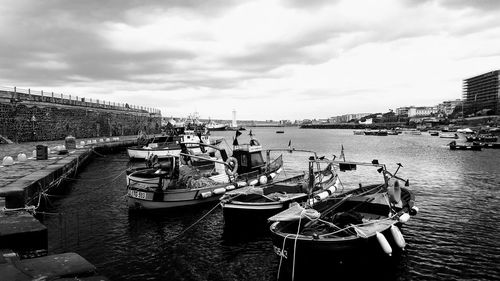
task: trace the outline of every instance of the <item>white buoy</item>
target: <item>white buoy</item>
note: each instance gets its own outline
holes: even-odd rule
[[[106,138],[105,141],[106,142],[110,142],[112,140],[110,138]]]
[[[80,141],[80,146],[83,146],[81,147],[85,146],[85,141]]]
[[[14,162],[13,158],[9,156],[5,156],[3,159],[2,164],[4,166],[9,166],[14,164]]]
[[[104,142],[104,139],[99,139],[99,142],[102,142],[100,143]]]
[[[238,187],[243,187],[247,185],[248,184],[244,181],[238,181],[237,183]]]
[[[326,191],[322,191],[324,192],[319,193],[313,197],[317,200],[320,201],[328,197],[329,195],[330,194]]]
[[[217,188],[212,191],[214,195],[215,194],[217,195],[221,194],[224,194],[226,191],[227,190],[223,187],[219,187],[221,188]]]
[[[262,175],[259,179],[259,181],[261,185],[265,185],[267,182],[267,177],[264,175]]]
[[[97,143],[97,140],[92,140],[93,145],[94,144]]]
[[[91,144],[93,142],[91,140],[87,140],[86,143],[87,144]]]
[[[212,192],[210,191],[206,192],[202,192],[201,194],[201,197],[204,198],[204,199],[212,196]]]
[[[410,215],[407,213],[403,213],[399,218],[399,222],[404,223],[408,222],[409,218],[410,220]]]
[[[22,153],[21,153],[17,155],[17,161],[22,162],[23,162],[27,161],[27,157],[26,154]]]
[[[281,167],[275,172],[278,174],[282,172],[282,168]]]
[[[258,180],[256,179],[252,180],[248,183],[248,185],[253,186],[257,184],[258,182]]]
[[[224,188],[228,191],[232,190],[236,188],[234,185],[229,185]]]
[[[409,212],[411,216],[414,216],[418,214],[419,208],[417,206],[413,206],[410,210]]]
[[[396,244],[399,248],[404,249],[406,245],[405,239],[404,238],[398,227],[394,225],[391,225],[391,232],[393,237]]]
[[[32,153],[32,157],[34,158],[38,157],[37,156],[36,150],[33,150]]]
[[[376,236],[379,243],[383,251],[390,256],[392,255],[392,249],[389,243],[385,237],[384,235],[379,232],[376,232]]]

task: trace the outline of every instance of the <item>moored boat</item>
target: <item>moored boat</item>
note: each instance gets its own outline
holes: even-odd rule
[[[380,129],[382,130],[365,130],[364,133],[366,135],[383,136],[387,136],[388,135],[388,131],[384,129]]]
[[[221,204],[223,211],[224,220],[226,226],[235,226],[248,225],[253,226],[266,224],[269,217],[288,208],[292,202],[302,202],[310,198],[324,199],[333,193],[337,191],[340,183],[336,175],[332,170],[331,164],[319,171],[313,171],[319,167],[315,162],[309,162],[309,174],[304,173],[299,175],[293,176],[258,187],[248,186],[240,189],[227,192],[221,199]]]
[[[128,157],[132,160],[145,160],[154,155],[161,159],[171,156],[178,156],[181,151],[181,144],[186,144],[187,147],[197,153],[201,153],[203,149],[200,147],[200,143],[214,145],[220,144],[221,140],[212,140],[208,133],[197,133],[192,130],[184,130],[182,134],[173,136],[166,138],[164,142],[144,144],[139,141],[139,145],[127,148]],[[215,150],[208,148],[212,153]]]
[[[494,135],[480,134],[482,135],[470,136],[466,136],[467,143],[468,142],[496,142],[498,139],[498,137]]]
[[[439,134],[440,136],[439,131],[434,130],[430,130],[428,131],[429,135],[434,136],[439,136]]]
[[[282,162],[281,155],[272,161],[264,162],[262,155],[262,146],[256,145],[254,140],[254,145],[238,145],[234,147],[232,156],[228,157],[224,149],[219,149],[220,159],[206,155],[197,155],[191,152],[187,153],[180,152],[178,156],[170,155],[164,159],[166,163],[157,166],[151,165],[146,168],[132,169],[127,172],[127,186],[128,204],[130,209],[162,209],[196,205],[216,201],[226,192],[235,189],[251,184],[255,185],[264,184],[271,181],[281,172]],[[199,160],[202,164],[196,164]],[[214,165],[206,165],[207,162]]]
[[[387,171],[384,165],[372,164],[373,168],[381,173],[383,179],[378,183],[371,183],[357,187],[339,195],[328,197],[327,199],[302,205],[297,204],[269,219],[274,222],[270,228],[275,252],[280,258],[280,268],[282,263],[295,267],[305,263],[330,259],[334,257],[344,256],[391,255],[393,250],[400,251],[405,247],[406,243],[400,231],[399,226],[408,221],[411,215],[416,215],[418,209],[414,205],[414,194],[407,188],[400,187],[400,182],[409,187],[409,181],[394,175]],[[347,162],[348,167],[355,169],[360,166],[369,167],[370,163],[363,163]],[[345,185],[347,181],[341,180]]]
[[[500,149],[500,143],[480,143],[479,145],[483,148],[496,149]]]
[[[453,141],[448,144],[451,150],[466,150],[481,151],[482,147],[480,144],[475,142],[469,145],[470,144],[457,144],[456,141]]]
[[[212,131],[220,131],[227,130],[225,129],[229,126],[225,124],[220,124],[215,122],[212,120],[205,125],[205,126],[207,130]]]
[[[438,137],[443,138],[448,138],[457,139],[459,138],[458,134],[454,133],[442,133],[438,135],[440,136]]]
[[[402,130],[403,135],[404,134],[411,135],[421,135],[422,133],[422,132],[416,129],[405,129],[407,130]]]

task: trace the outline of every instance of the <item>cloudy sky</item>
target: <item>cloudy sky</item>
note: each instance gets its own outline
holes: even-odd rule
[[[0,86],[15,86],[159,108],[164,116],[186,116],[196,110],[202,118],[231,119],[231,110],[236,109],[238,118],[246,120],[324,118],[348,113],[383,112],[402,106],[417,105],[435,105],[444,100],[461,98],[462,79],[500,68],[500,1],[492,0],[260,0],[254,1],[232,0],[166,0],[150,1],[128,0],[5,0],[0,2]]]

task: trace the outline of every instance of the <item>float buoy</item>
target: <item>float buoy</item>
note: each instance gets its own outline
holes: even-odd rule
[[[240,181],[236,183],[238,187],[243,187],[247,185],[248,184],[244,181]]]
[[[376,236],[379,243],[383,251],[390,256],[391,256],[392,252],[392,249],[389,243],[385,237],[384,235],[379,232],[376,232]]]
[[[225,165],[225,171],[228,176],[235,176],[237,172],[238,168],[238,163],[237,159],[233,157],[229,157],[226,162],[227,165]],[[231,169],[229,168],[230,166],[231,168]]]
[[[199,195],[204,199],[208,198],[212,196],[212,192],[210,191],[206,192],[203,192]]]
[[[214,195],[215,193],[215,195],[224,194],[226,192],[226,188],[222,187],[221,188],[217,188],[212,191]]]
[[[26,154],[22,153],[21,153],[17,155],[17,161],[22,162],[23,162],[27,161],[27,157]]]
[[[418,215],[417,214],[419,210],[418,207],[414,206],[410,209],[409,214],[412,216]]]
[[[399,218],[399,222],[404,223],[408,222],[409,218],[410,220],[410,215],[407,213],[403,213]]]
[[[256,179],[254,179],[248,182],[249,187],[250,186],[255,186],[258,182],[258,180]]]
[[[406,245],[405,239],[404,238],[398,227],[394,225],[391,225],[391,232],[394,240],[396,244],[399,248],[404,249]]]
[[[5,156],[3,159],[2,164],[4,166],[9,166],[14,164],[14,162],[13,158],[9,156]]]
[[[259,182],[261,185],[265,185],[268,181],[266,176],[264,175],[263,175],[259,178]]]

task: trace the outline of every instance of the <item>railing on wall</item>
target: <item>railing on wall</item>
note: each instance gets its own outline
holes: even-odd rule
[[[43,91],[37,91],[29,89],[23,89],[15,87],[10,87],[0,86],[0,91],[9,92],[16,94],[23,94],[27,95],[35,100],[46,102],[50,102],[83,106],[102,108],[118,110],[131,111],[141,112],[145,113],[161,115],[161,111],[158,109],[149,107],[133,105],[129,105],[128,103],[118,103],[114,102],[82,97],[60,93],[49,92]],[[38,99],[35,97],[39,97]]]

